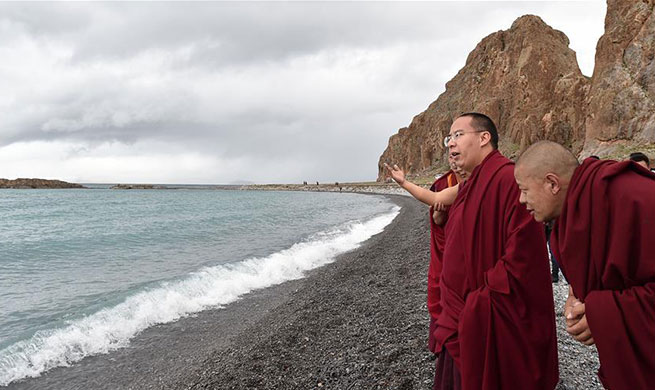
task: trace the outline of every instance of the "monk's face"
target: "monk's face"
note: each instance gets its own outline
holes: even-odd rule
[[[528,172],[526,168],[522,167],[515,167],[515,179],[521,192],[519,202],[525,205],[527,209],[537,222],[549,222],[559,216],[561,204],[558,193],[553,193],[552,184],[545,178],[536,177]]]
[[[472,172],[475,167],[480,164],[486,155],[483,149],[485,145],[488,145],[488,141],[484,142],[480,131],[471,126],[472,117],[460,117],[455,120],[452,125],[449,133],[450,139],[447,144],[449,151],[449,159],[452,159],[459,168],[467,172]]]
[[[451,170],[456,174],[458,178],[458,182],[467,178],[468,175],[467,172],[460,168],[456,163],[453,157],[449,155],[448,159]]]

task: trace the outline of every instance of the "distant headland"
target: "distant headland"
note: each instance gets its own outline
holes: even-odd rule
[[[18,178],[14,180],[0,178],[0,189],[62,189],[83,188],[87,188],[79,184],[56,180],[52,180],[33,178]]]

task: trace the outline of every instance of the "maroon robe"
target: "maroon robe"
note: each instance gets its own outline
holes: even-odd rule
[[[605,387],[614,390],[655,388],[655,175],[632,161],[618,162],[605,160],[587,159],[573,174],[562,211],[555,224],[551,238],[552,249],[576,297],[584,302],[587,321],[597,348],[601,365],[598,375]]]
[[[441,273],[442,265],[442,257],[445,238],[444,227],[439,225],[435,224],[432,217],[433,213],[433,207],[429,208],[430,233],[430,260],[428,272],[427,308],[430,315],[430,331],[428,343],[429,350],[434,353],[437,353],[436,346],[436,340],[434,337],[434,331],[436,328],[436,321],[441,311],[440,298],[439,278]],[[453,171],[448,171],[434,182],[429,190],[437,192],[457,184],[457,180]]]
[[[475,170],[469,179],[460,186],[457,198],[449,211],[449,221],[446,227],[446,242],[443,256],[444,262],[440,280],[442,309],[435,334],[439,350],[444,346],[454,359],[461,374],[461,384],[463,390],[498,389],[554,389],[558,381],[558,368],[554,308],[547,250],[543,229],[519,202],[519,190],[513,175],[514,164],[497,151],[492,151]]]

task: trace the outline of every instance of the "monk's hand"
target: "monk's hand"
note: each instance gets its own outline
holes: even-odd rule
[[[392,179],[400,185],[402,185],[405,181],[405,177],[404,173],[398,166],[394,164],[393,168],[386,163],[384,163],[384,167],[385,167],[388,173],[392,178]]]
[[[433,215],[432,215],[434,223],[437,225],[443,225],[445,222],[445,214],[446,206],[442,203],[438,202],[434,204],[433,209]]]
[[[573,307],[582,304],[582,303],[573,293],[572,289],[569,286],[569,293],[568,297],[564,306],[564,315],[566,322],[567,327],[572,326],[581,320],[581,316],[574,316],[572,313]]]
[[[586,345],[593,345],[594,341],[586,318],[585,309],[585,303],[580,303],[578,304],[574,304],[570,312],[567,317],[567,321],[571,318],[580,318],[577,322],[570,326],[567,325],[566,331],[576,340]]]

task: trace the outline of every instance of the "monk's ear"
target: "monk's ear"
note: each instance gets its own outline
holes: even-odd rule
[[[491,134],[487,131],[482,131],[480,134],[480,146],[483,147],[490,143],[491,141]]]
[[[547,173],[545,176],[545,181],[547,188],[551,193],[553,195],[555,195],[559,193],[562,189],[562,184],[563,184],[559,177],[554,173]]]

